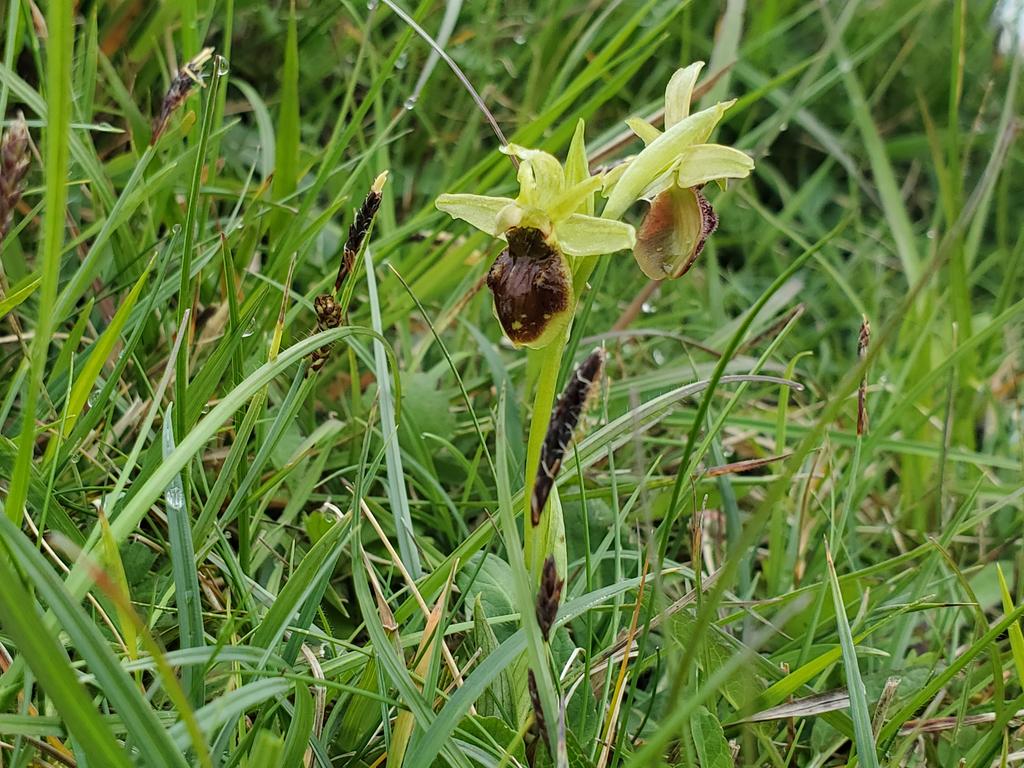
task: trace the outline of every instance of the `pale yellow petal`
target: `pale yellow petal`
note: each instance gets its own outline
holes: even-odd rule
[[[603,182],[603,178],[599,175],[587,178],[563,192],[559,197],[551,201],[548,210],[551,220],[557,222],[564,219],[577,212],[584,212],[586,208],[593,211],[594,203],[594,193],[601,189]]]
[[[647,146],[663,134],[661,131],[642,118],[633,117],[626,120],[628,126]]]
[[[565,187],[564,171],[558,160],[549,153],[539,150],[525,148],[515,144],[511,144],[501,150],[516,157],[521,161],[518,174],[520,193],[518,200],[521,204],[528,207],[545,208],[551,200],[561,194]]]

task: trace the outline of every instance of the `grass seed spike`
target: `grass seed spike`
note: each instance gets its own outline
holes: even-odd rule
[[[389,172],[385,171],[378,175],[361,205],[356,212],[343,247],[338,272],[331,292],[317,296],[314,301],[314,307],[317,319],[317,330],[322,331],[339,327],[345,321],[346,309],[338,300],[339,292],[354,269],[355,261],[365,242],[381,202],[383,188]],[[310,373],[316,373],[325,365],[330,355],[331,345],[326,345],[314,351],[311,356]]]
[[[542,512],[561,466],[567,449],[591,396],[596,392],[604,366],[605,354],[603,349],[597,348],[580,363],[560,396],[552,415],[542,447],[531,502],[531,522],[533,526],[539,525]]]

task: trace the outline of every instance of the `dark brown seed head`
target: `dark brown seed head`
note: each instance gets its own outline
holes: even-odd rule
[[[544,717],[542,705],[533,670],[531,668],[528,672],[528,687],[531,704],[534,715],[534,722],[533,727],[535,736],[546,743],[548,742],[546,723]]]
[[[378,176],[360,207],[356,212],[348,231],[347,239],[344,245],[338,272],[334,286],[334,291],[336,295],[354,267],[355,260],[362,246],[372,224],[381,203],[383,186],[388,176],[386,171]]]
[[[541,515],[577,426],[591,396],[596,393],[604,366],[605,354],[603,349],[597,348],[581,362],[574,372],[561,395],[552,414],[542,448],[531,500],[531,523],[535,526],[539,524]]]
[[[506,336],[516,345],[543,346],[566,324],[573,294],[571,273],[563,255],[557,247],[547,241],[540,230],[528,227],[514,227],[506,233],[508,245],[499,255],[487,276],[487,284],[494,297],[495,312]]]
[[[538,591],[536,605],[536,617],[544,640],[548,642],[551,629],[556,619],[565,580],[559,579],[554,557],[549,555],[545,561],[543,567],[540,586]]]
[[[317,325],[320,330],[324,330],[337,327],[341,325],[343,319],[341,306],[336,301],[335,297],[329,294],[323,294],[316,297],[314,301],[314,306],[317,318]]]
[[[179,69],[170,86],[163,100],[160,112],[154,123],[150,145],[155,144],[165,129],[171,114],[183,104],[195,87],[203,85],[202,75],[203,69],[212,56],[214,48],[208,47],[203,50]]]
[[[858,341],[858,356],[862,359],[866,356],[870,342],[871,328],[869,320],[866,315],[862,317],[862,323],[860,329]]]
[[[29,135],[26,122],[19,112],[17,117],[7,129],[0,144],[0,241],[7,232],[15,209],[24,190],[24,181],[30,166]]]
[[[339,327],[344,319],[341,307],[337,302],[334,296],[330,294],[323,294],[316,297],[314,301],[314,307],[317,318],[317,330],[321,331]],[[311,364],[308,370],[310,374],[320,371],[330,357],[331,345],[325,345],[311,352]]]
[[[324,330],[341,326],[346,320],[345,314],[338,300],[339,290],[352,272],[356,258],[366,238],[381,203],[382,190],[389,172],[385,171],[378,175],[359,209],[356,212],[344,245],[338,271],[332,293],[317,296],[314,301],[318,330]],[[316,373],[325,365],[330,355],[331,345],[326,345],[312,352],[309,373]]]

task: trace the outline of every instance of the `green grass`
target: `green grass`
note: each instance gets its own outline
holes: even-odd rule
[[[998,52],[993,3],[956,0],[488,3],[427,0],[401,7],[459,66],[510,141],[565,155],[581,118],[591,161],[607,165],[641,148],[619,140],[626,118],[655,113],[672,72],[696,59],[709,61],[705,82],[727,65],[698,106],[737,97],[714,139],[755,157],[753,176],[707,193],[722,221],[692,272],[652,287],[626,252],[595,261],[564,356],[529,355],[503,341],[483,279],[501,245],[433,208],[439,193],[516,194],[515,172],[471,92],[390,4],[188,0],[180,3],[42,1],[46,33],[27,2],[0,1],[0,114],[5,126],[22,110],[38,150],[0,252],[0,756],[3,765],[426,766],[969,766],[1012,765],[1022,754],[1024,579],[1024,238],[1021,234],[1020,58]],[[538,376],[552,392],[596,344],[607,349],[607,376],[557,479],[567,561],[560,613],[547,643],[534,616],[536,562],[523,561],[525,486],[547,410],[533,411]],[[313,299],[331,289],[353,214],[381,171],[390,171],[379,212],[339,299],[348,321],[319,332]],[[218,57],[151,147],[152,123],[178,68],[208,44]],[[532,669],[550,746],[538,741],[526,671]],[[857,388],[866,376],[868,431],[857,434]],[[870,347],[857,355],[862,314],[873,326]],[[316,373],[310,355],[328,345],[331,355]],[[743,460],[748,471],[710,471]]]

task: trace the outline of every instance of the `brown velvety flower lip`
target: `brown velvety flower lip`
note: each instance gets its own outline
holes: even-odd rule
[[[497,258],[488,275],[487,284],[494,296],[496,314],[508,338],[517,344],[525,344],[537,340],[556,316],[568,310],[571,296],[571,279],[561,253],[545,240],[543,233],[538,229],[526,227],[513,227],[506,234],[508,245]]]

